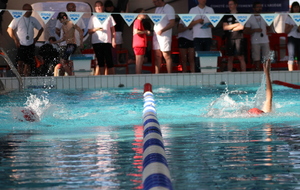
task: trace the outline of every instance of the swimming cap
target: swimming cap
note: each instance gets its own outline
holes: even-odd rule
[[[21,111],[23,114],[24,119],[27,121],[32,122],[36,121],[36,117],[34,111],[30,110],[32,109],[25,108],[22,110]]]
[[[256,115],[259,115],[264,113],[265,112],[257,108],[253,108],[249,110],[248,109],[248,113]]]

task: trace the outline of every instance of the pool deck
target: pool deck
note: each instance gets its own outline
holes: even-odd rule
[[[76,76],[52,77],[23,77],[22,79],[25,88],[45,88],[79,90],[90,89],[115,88],[122,86],[130,88],[143,88],[144,83],[150,83],[154,86],[171,86],[175,87],[184,86],[204,86],[217,85],[224,81],[229,85],[237,85],[260,84],[263,72],[261,71],[257,71],[253,72],[220,72],[208,74],[198,73],[193,73],[151,74],[124,74],[100,76],[86,76],[82,77]],[[300,70],[291,72],[287,71],[271,71],[271,79],[295,84],[300,83]],[[6,90],[19,90],[19,85],[17,79],[14,77],[2,77],[0,79],[6,87]]]

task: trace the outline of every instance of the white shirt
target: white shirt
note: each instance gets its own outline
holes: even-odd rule
[[[83,30],[87,27],[86,26],[81,18],[80,18],[76,24],[79,27]],[[77,46],[80,46],[80,34],[76,29],[75,31],[75,37]],[[58,20],[57,19],[56,26],[54,27],[61,29],[62,27],[62,23]],[[66,45],[66,42],[65,41],[60,44],[62,45]],[[61,30],[61,35],[62,37],[63,33]]]
[[[289,33],[288,34],[289,38],[290,36],[296,38],[300,38],[300,34],[298,31],[297,33],[297,28],[298,28],[296,24],[293,19],[292,19],[289,15],[286,19],[285,23],[293,26],[293,27]]]
[[[94,15],[89,19],[88,29],[100,28],[101,26],[102,30],[95,31],[92,35],[92,44],[101,43],[112,43],[112,39],[111,28],[112,27],[116,25],[116,23],[112,17],[113,16],[110,16],[105,20],[103,24],[101,24],[98,18]]]
[[[185,38],[189,40],[193,40],[193,31],[189,29],[188,29],[183,32],[178,33],[178,38]],[[185,25],[181,19],[179,23],[180,24],[181,24],[185,26]]]
[[[154,30],[155,32],[159,31],[169,24],[169,20],[175,19],[175,11],[173,7],[168,4],[166,4],[162,7],[158,7],[155,9],[155,13],[158,14],[166,14],[166,16],[162,19],[160,23],[154,26]],[[172,36],[172,29],[169,29],[169,30],[162,33],[162,36]]]
[[[205,19],[204,20],[203,24],[201,24],[199,23],[193,26],[193,38],[212,38],[212,32],[210,27],[208,28],[203,29],[201,28],[203,25],[204,24],[210,22],[206,16],[202,14],[214,14],[214,10],[210,7],[206,6],[202,9],[198,6],[191,8],[189,12],[191,14],[197,14],[197,16],[195,16],[194,20],[203,19]]]
[[[33,44],[34,42],[34,28],[38,30],[40,30],[42,27],[40,23],[39,23],[37,19],[31,16],[29,17],[24,17],[24,16],[18,20],[14,19],[12,21],[9,25],[8,27],[14,29],[12,30],[16,30],[16,33],[21,45],[28,46]],[[28,35],[28,37],[30,38],[26,39]]]
[[[267,24],[261,16],[259,16],[251,15],[251,16],[247,22],[246,21],[245,27],[247,28],[256,29],[261,28],[262,30],[262,32],[256,32],[251,35],[251,43],[254,44],[265,43],[269,43],[269,39],[267,33]],[[263,37],[261,37],[261,34],[263,34]]]

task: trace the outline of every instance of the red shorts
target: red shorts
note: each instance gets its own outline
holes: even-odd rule
[[[135,47],[133,48],[135,55],[145,55],[146,49],[146,47]]]

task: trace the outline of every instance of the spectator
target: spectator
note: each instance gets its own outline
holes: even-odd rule
[[[27,76],[31,75],[31,70],[34,69],[35,61],[34,62],[35,50],[35,44],[38,40],[44,30],[41,25],[36,18],[35,18],[31,16],[33,8],[28,4],[24,4],[22,9],[27,11],[24,15],[23,17],[18,20],[14,19],[12,21],[9,25],[7,31],[10,37],[14,40],[15,44],[18,49],[16,60],[18,64],[17,69],[18,67],[18,72],[22,75]],[[34,28],[38,30],[36,37],[34,37]]]
[[[205,15],[206,14],[214,14],[214,10],[210,7],[206,5],[206,0],[198,0],[198,6],[191,8],[189,12],[191,14],[198,14],[190,24],[188,27],[193,28],[193,32],[194,46],[195,51],[210,51],[212,43],[212,33],[211,29],[213,26]],[[196,59],[195,70],[196,72],[200,72],[200,64],[199,59]]]
[[[288,44],[287,42],[288,54],[289,58],[288,59],[288,70],[293,72],[294,60],[297,60],[297,62],[300,55],[300,26],[297,26],[297,25],[290,16],[288,16],[285,22],[285,33],[289,34],[288,35]],[[291,13],[299,13],[300,11],[299,3],[297,2],[293,2],[291,8]],[[296,57],[297,55],[298,57],[297,59]],[[295,63],[298,64],[298,63],[299,62]]]
[[[73,75],[73,66],[72,61],[69,61],[69,59],[70,55],[74,53],[76,50],[77,46],[76,44],[75,33],[76,29],[79,33],[80,35],[80,48],[84,47],[83,46],[83,32],[80,27],[79,28],[76,24],[74,25],[72,21],[69,20],[67,14],[63,12],[59,13],[57,20],[58,19],[63,24],[62,27],[62,29],[63,37],[59,40],[53,43],[59,43],[63,41],[66,41],[67,45],[65,50],[61,58],[61,62],[62,66],[65,71],[69,76]]]
[[[223,18],[223,30],[225,31],[227,56],[228,56],[227,70],[231,72],[233,68],[233,63],[234,55],[237,55],[241,65],[241,71],[246,71],[246,64],[244,58],[244,41],[243,32],[244,26],[238,22],[234,16],[232,15],[225,15]],[[228,6],[231,14],[236,14],[238,13],[237,8],[238,5],[236,0],[229,0],[228,2]]]
[[[115,36],[115,29],[114,27],[116,24],[114,20],[111,16],[106,19],[103,24],[101,24],[97,17],[94,15],[89,19],[88,30],[89,34],[92,35],[92,42],[96,57],[98,61],[98,65],[96,68],[95,75],[104,75],[105,73],[110,74],[114,74],[114,64],[112,58],[112,47],[114,48],[116,47]],[[95,4],[95,11],[98,13],[103,13],[104,11],[104,6],[102,2],[100,1],[96,1]],[[105,66],[106,64],[107,72],[105,72],[105,71]]]
[[[41,76],[45,75],[49,76],[53,76],[54,68],[58,63],[59,61],[59,47],[53,42],[57,41],[55,37],[50,37],[45,43],[45,44],[40,47],[38,53],[38,55],[42,58],[39,60],[43,63],[42,64],[39,69],[39,72]]]
[[[145,30],[143,25],[142,20],[146,18],[146,15],[144,14],[139,14],[134,22],[133,29],[133,40],[132,44],[136,59],[136,74],[141,74],[142,70],[142,65],[144,61],[144,56],[146,51],[147,43],[147,36],[145,36],[150,34],[150,32],[149,30]],[[136,13],[145,13],[144,9],[140,8],[134,11]]]
[[[182,66],[182,72],[187,72],[187,62],[189,62],[190,66],[190,72],[194,73],[195,71],[195,53],[194,48],[193,35],[192,28],[190,27],[186,27],[183,22],[181,19],[178,25],[178,44],[180,55],[180,59]]]
[[[55,28],[56,28],[56,33],[60,38],[62,34],[61,30],[62,26],[62,23],[58,20],[57,20]],[[75,3],[68,3],[66,6],[66,10],[69,12],[76,12],[76,7]],[[86,27],[86,26],[81,18],[80,18],[76,24],[80,29],[81,27],[83,34]],[[80,46],[80,35],[78,31],[77,30],[75,34],[76,44],[78,46]],[[61,51],[64,52],[66,47],[66,43],[64,42],[63,41],[60,45],[61,47]],[[77,48],[75,52],[76,54],[80,54],[81,53],[79,48]]]
[[[118,51],[121,50],[123,42],[122,31],[123,33],[124,23],[125,23],[120,13],[123,12],[114,6],[112,1],[110,0],[106,0],[104,4],[105,10],[107,12],[112,13],[112,16],[114,20],[116,23],[115,27],[116,35],[116,48],[113,49],[113,53],[114,63],[118,64],[119,62],[119,58],[117,54]]]
[[[261,62],[265,62],[269,57],[270,48],[269,45],[269,41],[268,37],[267,32],[269,29],[268,25],[260,15],[262,11],[262,4],[259,2],[254,2],[253,5],[253,9],[254,13],[245,24],[244,32],[251,35],[252,55],[253,63],[256,71],[261,70]],[[263,60],[260,60],[262,56]]]
[[[175,24],[175,12],[173,7],[168,4],[165,3],[164,0],[153,0],[154,5],[156,6],[155,13],[158,14],[166,14],[166,16],[162,19],[160,23],[154,26],[153,45],[153,49],[155,52],[155,63],[156,61],[155,72],[156,74],[159,73],[161,65],[162,59],[162,54],[164,58],[165,59],[167,68],[167,72],[170,73],[172,72],[172,63],[171,52],[172,32],[172,28]]]

